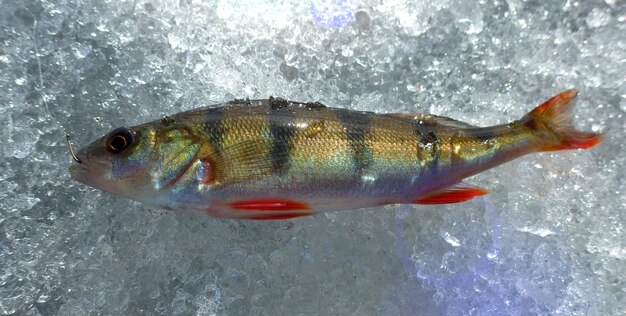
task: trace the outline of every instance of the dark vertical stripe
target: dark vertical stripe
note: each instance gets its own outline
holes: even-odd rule
[[[214,108],[210,108],[207,112],[206,125],[207,138],[209,143],[220,159],[221,157],[222,142],[224,135],[224,128],[222,124],[225,108],[223,107],[218,107]]]
[[[365,138],[366,134],[370,132],[370,122],[371,114],[346,110],[338,110],[338,116],[347,132],[347,139],[352,152],[353,168],[354,172],[358,175],[361,175],[372,163],[373,158],[371,149],[367,143]]]
[[[422,163],[423,161],[428,159],[429,157],[425,155],[423,139],[425,135],[424,134],[423,127],[418,124],[415,130],[414,131],[416,146],[416,155],[419,162]]]
[[[296,129],[293,125],[294,118],[289,106],[290,106],[289,102],[285,100],[276,98],[270,98],[269,102],[270,108],[268,119],[270,132],[272,140],[272,146],[270,150],[270,158],[275,172],[279,174],[283,174],[287,172],[290,166],[291,152],[293,147],[292,140],[296,133]]]
[[[433,129],[425,126],[421,122],[417,122],[415,131],[417,147],[417,158],[422,161],[426,160],[430,160],[430,168],[435,169],[439,163],[439,159],[440,141]]]
[[[424,145],[428,147],[430,147],[431,155],[435,161],[439,158],[439,154],[440,142],[434,131],[430,131],[423,139]]]

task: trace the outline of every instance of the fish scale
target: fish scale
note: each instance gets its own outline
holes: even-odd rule
[[[214,216],[261,220],[282,219],[311,215],[319,212],[353,209],[400,203],[427,204],[459,203],[488,192],[484,189],[461,183],[463,179],[523,155],[543,151],[593,147],[601,141],[602,135],[577,131],[573,128],[570,111],[575,92],[571,90],[557,95],[536,108],[521,119],[507,124],[489,127],[477,127],[448,118],[425,114],[382,114],[327,107],[319,103],[300,103],[277,98],[262,100],[237,100],[217,106],[197,109],[173,115],[164,119],[128,128],[117,129],[74,154],[77,162],[69,170],[75,179],[93,187],[169,210],[201,212]]]

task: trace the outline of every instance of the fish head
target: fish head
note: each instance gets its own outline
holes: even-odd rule
[[[117,128],[78,151],[75,158],[78,163],[73,164],[69,169],[72,178],[87,185],[116,195],[151,204],[155,204],[164,196],[164,192],[173,186],[190,168],[196,158],[199,146],[192,136],[190,132],[183,128],[170,128],[166,129],[152,124],[145,124],[129,128],[125,127]]]

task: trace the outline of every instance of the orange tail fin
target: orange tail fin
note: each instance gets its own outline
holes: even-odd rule
[[[533,128],[541,140],[540,151],[550,151],[572,149],[583,149],[590,148],[602,142],[603,134],[583,132],[577,131],[572,124],[572,118],[571,111],[573,101],[577,94],[577,90],[568,90],[553,97],[537,107],[525,116],[522,120],[528,127]]]

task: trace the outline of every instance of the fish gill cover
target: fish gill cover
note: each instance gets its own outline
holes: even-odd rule
[[[614,315],[624,312],[624,283],[626,252],[624,246],[626,121],[625,7],[618,1],[590,2],[563,1],[531,2],[512,0],[492,2],[458,1],[219,1],[173,0],[67,1],[7,0],[0,11],[0,119],[3,148],[0,158],[0,315],[162,314],[167,315],[309,314],[546,315]],[[278,222],[250,222],[162,212],[82,186],[69,178],[67,167],[72,161],[65,146],[64,133],[70,132],[77,147],[117,127],[136,124],[196,107],[239,98],[266,98],[272,95],[300,101],[317,101],[333,106],[381,112],[428,112],[484,126],[516,120],[546,98],[570,87],[580,90],[575,112],[579,129],[607,133],[604,143],[591,150],[529,156],[474,177],[470,182],[492,190],[490,195],[465,203],[442,206],[391,206],[364,211],[329,213],[310,218]]]

